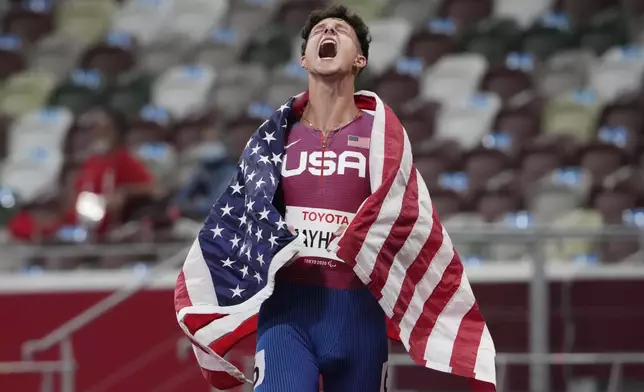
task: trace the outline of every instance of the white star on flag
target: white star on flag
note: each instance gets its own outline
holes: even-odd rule
[[[280,230],[285,228],[286,226],[286,222],[280,217],[276,224]]]
[[[256,183],[256,189],[259,189],[262,185],[266,183],[263,179],[264,178],[260,178]]]
[[[258,143],[256,146],[251,149],[252,151],[250,155],[252,156],[253,155],[258,154],[258,153],[261,148]]]
[[[233,209],[234,208],[228,205],[230,204],[226,203],[226,206],[222,208],[221,209],[222,213],[222,217],[228,215],[230,215],[230,213]]]
[[[269,146],[271,141],[275,141],[276,140],[273,136],[275,132],[269,133],[270,132],[265,132],[265,137],[261,139],[265,141],[266,141]]]
[[[249,201],[246,205],[247,209],[248,212],[252,211],[253,207],[253,206],[255,203],[254,201],[250,200]]]
[[[233,294],[232,296],[233,298],[237,296],[241,297],[241,294],[246,290],[244,289],[240,289],[239,285],[237,285],[236,288],[232,289],[229,290],[231,290]]]
[[[242,278],[245,278],[248,274],[248,265],[243,265],[245,266],[241,268],[240,271],[242,274]]]
[[[260,157],[259,162],[261,163],[270,164],[270,160],[269,160],[268,156],[264,155],[260,155]]]
[[[263,238],[262,235],[262,231],[258,226],[257,230],[256,235],[255,233],[257,240],[258,241],[259,241]]]
[[[241,239],[236,236],[238,235],[235,234],[233,239],[229,240],[232,244],[232,249],[239,246],[238,244]]]
[[[258,283],[261,283],[262,281],[262,279],[259,273],[257,271],[254,276]]]
[[[268,240],[270,243],[271,244],[271,248],[277,245],[276,239],[279,238],[272,234],[271,235]]]
[[[247,175],[247,180],[248,182],[252,181],[254,177],[257,173],[254,171],[251,172],[251,173]]]
[[[241,191],[244,187],[245,186],[240,185],[238,181],[236,184],[231,186],[231,187],[233,190],[232,195],[233,193],[233,195],[237,193],[242,194]]]
[[[266,263],[265,262],[263,259],[263,254],[259,253],[258,254],[258,255],[256,259],[260,264],[260,266],[262,266]]]
[[[239,227],[241,227],[247,223],[247,218],[245,214],[244,214],[239,218],[238,218],[240,222]]]
[[[230,258],[225,259],[227,260],[222,260],[223,266],[226,267],[232,268],[232,264],[236,263],[235,262],[234,260],[230,260]]]
[[[218,223],[214,229],[211,229],[209,230],[213,232],[213,239],[218,238],[216,237],[221,237],[221,234],[224,229],[219,227]]]
[[[265,220],[269,220],[268,216],[270,212],[271,211],[267,210],[264,206],[264,208],[260,213],[259,211],[260,219],[260,220],[265,219]]]
[[[282,163],[281,154],[278,154],[272,153],[273,157],[271,159],[276,166],[277,164],[278,163]]]

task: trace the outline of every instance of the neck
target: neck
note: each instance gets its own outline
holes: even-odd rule
[[[309,101],[304,112],[304,117],[312,126],[325,132],[352,121],[359,114],[359,110],[355,104],[354,99],[354,83],[352,78],[343,78],[340,80],[323,80],[313,77],[309,78]]]

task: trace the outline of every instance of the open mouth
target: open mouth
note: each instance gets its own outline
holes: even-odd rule
[[[325,39],[319,44],[318,54],[321,59],[330,59],[334,58],[337,54],[337,45],[335,41],[331,39]]]

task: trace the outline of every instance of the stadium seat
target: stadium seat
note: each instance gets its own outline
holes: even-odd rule
[[[610,9],[592,17],[592,19],[577,33],[581,35],[580,42],[582,47],[590,49],[598,55],[602,55],[606,51],[615,46],[621,46],[627,44],[629,39],[629,25],[628,20],[622,11],[618,9]]]
[[[136,63],[136,44],[132,36],[127,33],[119,32],[111,32],[106,35],[103,41],[89,48],[82,56],[80,62],[80,67],[84,69],[93,70],[97,71],[110,79],[133,68]]]
[[[55,75],[48,73],[33,71],[28,71],[15,74],[6,81],[3,87],[0,91],[0,111],[12,117],[18,117],[46,104],[49,94],[54,88],[56,83],[56,79]]]
[[[389,9],[387,13],[388,14],[395,18],[401,17],[409,21],[412,26],[419,26],[422,22],[434,17],[437,13],[441,4],[441,0],[401,0],[397,1],[393,1],[389,3]]]
[[[480,147],[472,150],[465,155],[465,169],[464,171],[467,176],[468,184],[468,192],[474,194],[486,188],[490,180],[504,172],[508,167],[510,163],[510,159],[505,153],[497,149]],[[483,214],[484,218],[489,217],[488,221],[492,221],[490,214]]]
[[[138,59],[138,67],[146,72],[153,74],[160,74],[168,69],[179,65],[187,61],[190,57],[193,47],[190,41],[179,35],[171,35],[162,40],[157,40],[150,43],[144,47],[140,48]]]
[[[440,139],[449,139],[457,141],[464,148],[469,149],[478,146],[481,142],[484,135],[489,131],[498,112],[501,108],[501,103],[499,98],[492,94],[479,93],[470,98],[468,101],[458,104],[454,104],[444,105],[440,111],[437,120],[436,136]]]
[[[226,123],[224,135],[227,141],[227,145],[231,159],[235,159],[239,158],[249,139],[255,131],[262,121],[259,119],[248,116],[245,112],[239,116],[231,120]]]
[[[90,43],[99,39],[109,27],[110,20],[116,9],[116,5],[110,0],[67,0],[60,5],[57,9],[55,23],[57,31],[65,35],[86,43]]]
[[[259,95],[266,84],[269,76],[265,68],[258,64],[249,64],[245,65],[236,65],[219,72],[213,98],[215,108],[230,117],[236,117],[246,110],[249,103]]]
[[[2,185],[16,192],[24,202],[28,202],[48,191],[57,188],[58,176],[64,160],[63,147],[65,136],[73,121],[73,117],[70,111],[60,108],[45,108],[28,113],[15,122],[10,129],[9,138],[9,154],[3,167],[1,181]]]
[[[374,20],[368,23],[373,40],[370,47],[369,62],[370,71],[375,74],[380,74],[393,65],[396,59],[401,55],[406,43],[410,36],[412,31],[412,27],[410,23],[403,18],[387,18]]]
[[[528,28],[544,13],[551,8],[554,3],[554,0],[495,0],[494,5],[494,16],[502,18],[509,18],[517,22],[524,28]]]
[[[493,132],[506,134],[510,137],[511,143],[510,150],[513,156],[520,152],[522,147],[526,145],[530,140],[536,137],[540,131],[538,116],[526,108],[521,108],[515,109],[507,108],[500,111],[497,115],[492,128]]]
[[[537,181],[526,193],[526,197],[527,205],[534,218],[536,224],[546,224],[552,221],[566,213],[585,204],[591,188],[591,175],[580,168],[576,167],[564,167],[556,170]]]
[[[544,61],[553,55],[560,51],[572,48],[576,43],[574,34],[568,29],[557,26],[537,25],[525,32],[521,44],[521,51],[532,54],[539,60]]]
[[[30,65],[33,70],[52,73],[59,78],[65,77],[76,65],[85,45],[75,37],[70,37],[61,32],[57,32],[42,39],[36,46],[30,56]]]
[[[307,90],[308,75],[307,71],[303,69],[298,61],[292,61],[281,67],[273,72],[270,82],[262,99],[271,106],[277,108],[293,96]]]
[[[644,51],[642,47],[635,46],[611,48],[591,69],[589,87],[597,91],[600,98],[607,102],[611,102],[621,95],[637,92],[641,86],[641,81],[644,74]]]
[[[457,32],[463,32],[470,26],[474,25],[490,16],[493,7],[492,0],[446,0],[443,4],[443,10],[442,14],[455,22]]]
[[[444,225],[450,225],[454,223],[450,219],[458,214],[463,208],[464,203],[461,196],[457,192],[446,190],[434,190],[431,194],[433,205]]]
[[[601,116],[600,123],[602,126],[615,127],[624,127],[630,132],[637,134],[643,134],[644,120],[641,115],[641,110],[637,102],[629,101],[617,102],[605,107]]]
[[[396,112],[400,112],[406,104],[416,98],[420,90],[418,77],[422,75],[422,67],[419,65],[416,70],[408,73],[401,70],[391,70],[378,77],[374,83],[374,90],[381,98],[385,102]]]
[[[228,10],[230,1],[226,0],[213,1],[209,0],[180,0],[174,2],[173,13],[165,28],[170,30],[170,34],[177,34],[185,37],[194,42],[201,42],[212,28],[220,23]]]
[[[457,44],[454,38],[450,35],[439,33],[433,33],[426,29],[422,29],[411,36],[407,43],[406,51],[406,55],[410,57],[421,58],[427,67],[433,65],[440,59],[446,55],[457,52]]]
[[[509,66],[500,66],[490,69],[485,75],[482,80],[480,90],[495,93],[505,105],[522,93],[529,92],[533,89],[533,84],[531,75],[529,70],[525,71],[521,68],[517,68]],[[530,68],[533,65],[529,64]]]
[[[292,34],[297,34],[301,29],[308,18],[310,13],[315,9],[324,7],[328,1],[325,0],[287,0],[282,2],[278,12],[276,12],[276,19],[273,21],[283,27]]]
[[[227,18],[227,22],[224,27],[237,30],[239,42],[245,42],[256,30],[265,25],[267,21],[271,20],[276,13],[281,1],[271,0],[265,1],[231,1],[229,13]]]
[[[231,66],[237,62],[244,44],[239,29],[229,28],[215,28],[210,33],[206,39],[202,42],[196,50],[195,63],[209,65],[218,71]],[[294,59],[299,59],[299,49],[298,54]]]
[[[570,90],[578,90],[586,87],[592,65],[596,60],[595,56],[592,52],[585,50],[570,50],[557,53],[550,58],[546,63],[544,68],[537,76],[537,88],[542,95],[550,99],[554,98]]]
[[[372,20],[376,19],[381,16],[389,0],[331,0],[331,4],[345,5],[351,10],[355,12],[368,22]]]
[[[25,204],[33,201],[38,197],[56,188],[59,174],[64,158],[63,153],[46,150],[33,150],[29,156],[22,157],[18,160],[11,158],[7,159],[1,170],[0,179],[0,183],[5,187],[15,193]]]
[[[599,241],[599,237],[592,237],[583,239],[552,239],[547,241],[545,250],[548,259],[557,262],[573,262],[587,257],[591,257],[598,254],[599,249],[598,245]],[[603,225],[602,216],[595,210],[584,208],[576,208],[554,219],[550,224],[555,228],[559,230],[584,230],[601,229]]]
[[[427,70],[423,79],[421,86],[421,96],[426,99],[433,100],[446,104],[457,103],[462,103],[468,100],[474,92],[478,90],[478,86],[488,67],[487,61],[482,56],[474,54],[463,53],[446,56],[442,58],[432,67]]]
[[[603,104],[594,92],[589,90],[580,90],[565,93],[554,99],[547,104],[543,114],[543,131],[547,133],[563,133],[572,135],[581,142],[587,142],[592,139]]]
[[[286,27],[274,24],[257,31],[251,39],[242,56],[242,60],[246,62],[259,63],[270,69],[287,63],[291,57],[291,35]]]
[[[468,52],[482,55],[487,59],[490,64],[497,65],[501,64],[506,59],[506,55],[517,46],[517,41],[521,34],[521,28],[516,22],[510,19],[499,19],[491,18],[481,22],[467,33],[462,38],[463,45]]]
[[[115,14],[112,19],[111,28],[116,31],[123,31],[132,34],[141,45],[146,46],[157,40],[173,33],[165,28],[170,22],[175,1],[173,0],[128,0],[123,5]]]
[[[161,75],[152,88],[152,102],[157,105],[167,109],[173,118],[181,119],[193,113],[204,109],[216,79],[217,74],[211,67],[199,65],[184,65],[171,68]]]
[[[401,122],[405,128],[411,144],[414,151],[424,148],[424,143],[434,134],[436,118],[440,109],[440,105],[434,102],[415,102],[414,105],[409,105],[399,112],[399,117]]]
[[[4,16],[2,21],[3,29],[6,33],[18,35],[24,41],[30,43],[34,43],[51,32],[53,28],[54,22],[49,7],[35,8],[28,1],[23,7],[15,8]]]
[[[628,157],[624,150],[616,146],[602,142],[595,142],[586,146],[581,152],[581,161],[580,165],[591,174],[593,182],[598,185],[602,183],[610,175],[614,173],[623,166],[628,163]]]
[[[523,189],[528,190],[531,185],[545,177],[547,175],[551,174],[565,162],[554,143],[554,141],[550,142],[543,140],[536,140],[524,146],[521,152],[519,180]]]
[[[12,75],[21,71],[27,68],[27,60],[24,53],[23,41],[18,36],[12,35],[0,35],[0,82]]]
[[[115,79],[109,90],[106,104],[109,107],[120,111],[128,115],[132,115],[139,112],[151,99],[151,91],[152,77],[147,74],[143,74],[133,71],[121,75]]]
[[[9,131],[9,157],[15,157],[20,158],[24,152],[36,149],[45,149],[52,152],[62,152],[66,136],[74,121],[72,112],[64,108],[48,107],[44,107],[30,112],[24,115],[14,122]]]
[[[154,176],[159,184],[159,191],[164,194],[173,188],[175,181],[174,177],[177,161],[177,157],[174,148],[166,142],[168,139],[168,128],[171,123],[170,115],[165,109],[152,106],[147,106],[142,108],[136,120],[131,123],[126,138],[126,143],[129,149],[134,152],[137,156]]]
[[[104,101],[107,90],[107,84],[105,78],[95,71],[75,70],[70,74],[69,78],[56,88],[50,97],[49,105],[56,106],[60,106],[68,108],[76,115],[84,112],[95,106],[101,105]]]
[[[575,24],[581,24],[587,21],[608,7],[612,6],[614,3],[613,1],[597,0],[560,0],[557,8],[562,12],[569,16]]]

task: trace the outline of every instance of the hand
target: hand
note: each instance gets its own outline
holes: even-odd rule
[[[115,192],[107,196],[106,201],[106,207],[107,211],[113,212],[117,212],[121,210],[125,203],[125,195],[120,192]]]

